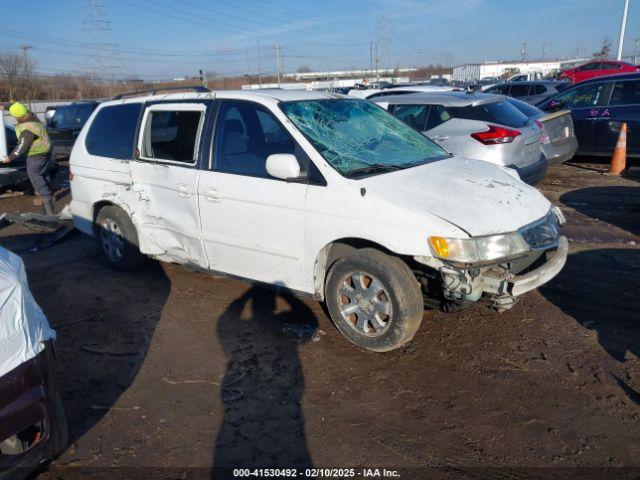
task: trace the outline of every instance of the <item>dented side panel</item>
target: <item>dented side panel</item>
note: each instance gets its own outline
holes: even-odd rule
[[[132,163],[131,168],[133,182],[134,204],[132,219],[136,225],[141,242],[140,248],[143,253],[179,263],[193,263],[207,269],[208,264],[201,241],[197,201],[197,193],[198,170],[194,169],[139,161]]]

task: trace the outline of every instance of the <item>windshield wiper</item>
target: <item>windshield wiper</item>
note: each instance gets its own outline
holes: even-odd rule
[[[364,175],[369,174],[382,173],[399,170],[403,168],[403,167],[395,165],[386,164],[378,163],[370,164],[364,167],[348,171],[347,174],[350,177],[357,175]]]

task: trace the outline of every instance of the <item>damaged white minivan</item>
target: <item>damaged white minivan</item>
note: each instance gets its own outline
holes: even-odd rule
[[[378,106],[364,100],[304,91],[258,90],[144,95],[105,102],[96,109],[79,136],[71,156],[72,211],[76,227],[95,238],[100,256],[110,265],[121,270],[138,265],[144,256],[193,266],[313,295],[325,303],[337,328],[357,346],[376,351],[389,351],[409,342],[420,326],[425,305],[450,310],[480,301],[500,310],[511,307],[519,296],[550,280],[564,267],[569,243],[559,232],[563,214],[533,188],[520,181],[515,170],[452,155]]]

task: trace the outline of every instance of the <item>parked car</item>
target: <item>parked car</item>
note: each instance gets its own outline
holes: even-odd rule
[[[60,453],[67,443],[67,426],[55,377],[53,343],[55,332],[50,328],[46,318],[30,293],[23,263],[20,257],[0,247],[0,448],[0,480],[11,480],[24,478],[41,464]]]
[[[524,81],[506,82],[483,88],[482,91],[486,93],[499,94],[510,96],[532,104],[536,104],[562,91],[571,85],[565,81],[541,81]]]
[[[375,351],[389,351],[410,341],[422,321],[424,305],[450,307],[467,305],[483,299],[498,309],[510,308],[519,296],[553,278],[565,264],[568,243],[558,232],[562,216],[539,191],[523,183],[511,169],[452,155],[372,102],[318,92],[274,90],[156,95],[105,102],[98,107],[79,136],[71,156],[71,209],[77,229],[95,237],[99,254],[106,264],[121,270],[139,265],[145,255],[298,291],[325,302],[336,327],[354,344]]]
[[[80,131],[85,123],[99,103],[95,101],[84,101],[82,102],[75,102],[67,105],[57,106],[53,115],[47,120],[47,129],[52,145],[52,157],[55,159],[69,156],[74,143]]]
[[[447,87],[438,85],[408,85],[406,86],[393,87],[382,89],[352,90],[349,92],[349,96],[353,96],[358,98],[362,98],[372,100],[378,98],[387,96],[398,95],[422,92],[442,92],[459,91],[460,89],[456,87],[448,86]]]
[[[608,156],[612,154],[617,141],[622,123],[627,123],[630,134],[627,138],[627,157],[640,157],[640,136],[636,133],[640,131],[640,73],[633,73],[596,78],[579,83],[541,103],[538,107],[545,112],[553,112],[566,109],[570,110],[579,145],[578,154],[583,155]]]
[[[374,101],[410,126],[416,129],[451,153],[511,168],[517,171],[523,181],[531,185],[535,185],[542,180],[547,170],[547,163],[542,153],[542,131],[540,126],[507,101],[508,97],[481,93],[445,92],[382,97]]]
[[[570,110],[561,110],[547,114],[531,104],[527,103],[515,98],[509,98],[508,101],[522,112],[530,119],[538,122],[543,130],[542,141],[542,151],[547,161],[548,165],[555,165],[563,163],[573,158],[577,152],[578,146],[578,141],[575,133]]]
[[[575,83],[598,77],[610,75],[636,72],[639,70],[637,66],[626,62],[613,60],[595,60],[571,69],[565,70],[560,73],[560,79],[568,80]]]

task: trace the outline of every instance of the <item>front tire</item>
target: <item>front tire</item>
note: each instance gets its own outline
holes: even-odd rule
[[[121,208],[114,206],[106,206],[99,210],[95,224],[95,236],[98,255],[107,266],[119,270],[126,270],[136,268],[144,261],[144,257],[139,250],[137,232],[128,215]]]
[[[378,352],[383,352],[397,349],[411,340],[421,324],[424,306],[420,287],[415,277],[407,265],[400,259],[371,248],[365,248],[341,257],[330,268],[325,285],[325,300],[332,319],[339,331],[351,342],[363,348]]]

